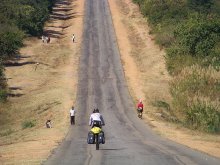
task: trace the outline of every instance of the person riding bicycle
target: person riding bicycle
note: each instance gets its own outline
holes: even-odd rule
[[[142,118],[143,107],[142,100],[140,100],[140,104],[139,102],[137,110],[138,112],[138,117]]]
[[[100,127],[103,125],[105,125],[104,120],[101,114],[100,114],[98,109],[94,109],[93,112],[90,117],[89,126],[91,126],[92,129],[94,126],[102,128]]]

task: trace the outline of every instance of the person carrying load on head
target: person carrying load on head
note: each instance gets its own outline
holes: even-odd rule
[[[138,117],[141,118],[142,118],[143,107],[142,100],[140,100],[140,104],[139,102],[137,109],[138,113]]]
[[[95,127],[100,127],[101,129],[102,124],[104,127],[105,123],[104,120],[101,114],[100,114],[98,109],[94,109],[93,112],[90,117],[89,126],[91,126],[92,129],[95,125]]]

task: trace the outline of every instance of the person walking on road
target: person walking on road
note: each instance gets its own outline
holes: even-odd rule
[[[70,111],[70,115],[71,125],[75,125],[75,116],[76,110],[75,112],[73,105]]]

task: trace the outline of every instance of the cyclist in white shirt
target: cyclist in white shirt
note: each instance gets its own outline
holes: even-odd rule
[[[104,126],[105,125],[104,120],[101,114],[100,114],[98,109],[94,109],[93,112],[90,117],[89,125],[93,128],[95,126],[100,127],[101,129],[102,124]]]

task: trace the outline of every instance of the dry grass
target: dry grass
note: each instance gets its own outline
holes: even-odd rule
[[[165,54],[159,50],[159,47],[155,46],[150,49],[147,44],[152,40],[149,35],[147,30],[141,33],[139,32],[148,26],[145,19],[139,17],[138,15],[134,17],[128,17],[123,19],[123,22],[127,28],[127,30],[129,33],[129,39],[131,46],[131,50],[130,55],[134,60],[137,67],[141,74],[140,78],[143,83],[143,91],[145,94],[147,105],[151,107],[146,110],[152,113],[160,112],[162,108],[156,108],[151,105],[155,100],[159,100],[167,102],[171,105],[171,96],[168,89],[165,89],[165,87],[168,87],[168,81],[169,77],[164,64],[162,61],[164,60],[162,55]],[[131,93],[132,88],[130,85],[130,92],[132,96],[134,103],[138,103],[138,100],[132,92]],[[167,82],[166,86],[162,87],[161,85],[165,85],[163,84]]]
[[[198,65],[194,65],[190,67],[187,67],[180,72],[178,76],[174,77],[170,84],[172,93],[174,97],[174,106],[175,110],[180,112],[185,115],[178,119],[180,120],[184,120],[184,122],[188,122],[189,126],[195,129],[200,129],[209,132],[219,132],[219,117],[220,110],[219,105],[219,97],[220,93],[219,90],[220,72],[216,71],[212,66],[205,68]]]
[[[68,132],[69,120],[69,111],[72,105],[74,105],[77,91],[78,75],[79,58],[81,51],[80,42],[80,37],[82,34],[82,29],[81,24],[73,26],[66,26],[65,20],[54,21],[52,19],[51,22],[45,30],[56,31],[55,37],[51,36],[51,43],[42,43],[40,38],[30,38],[25,41],[25,46],[20,51],[20,58],[17,58],[10,63],[17,63],[20,65],[13,65],[6,67],[6,75],[8,79],[8,83],[10,88],[10,96],[7,104],[1,104],[0,114],[0,121],[3,117],[5,123],[0,125],[0,155],[0,164],[40,164],[51,154],[50,151],[58,145],[64,138]],[[22,126],[25,121],[29,121],[35,125],[33,127],[22,129]],[[74,29],[78,38],[74,44],[71,41],[71,36]],[[47,119],[50,119],[52,123],[52,129],[47,129],[45,124]],[[73,20],[68,20],[69,25],[76,20],[80,23],[83,17],[77,16]],[[74,3],[69,7],[74,8]],[[71,10],[66,13],[74,13]],[[61,27],[68,27],[64,29]]]
[[[129,14],[130,10],[129,6],[128,5],[128,4],[123,1],[117,0],[116,2],[118,6],[120,6],[122,13],[125,15]]]
[[[22,95],[18,96],[10,97],[8,103],[2,107],[2,111],[7,111],[7,116],[10,120],[7,125],[1,126],[1,130],[8,127],[15,131],[17,136],[14,134],[1,138],[1,144],[8,144],[18,142],[22,133],[28,130],[24,130],[20,131],[22,127],[23,122],[27,120],[33,121],[36,125],[31,129],[33,130],[43,128],[45,127],[45,122],[47,119],[51,119],[54,126],[62,121],[68,121],[65,115],[65,111],[66,92],[69,92],[67,87],[62,84],[68,84],[67,79],[63,73],[65,73],[65,65],[68,65],[72,51],[67,49],[57,48],[52,45],[43,45],[39,44],[33,49],[32,49],[34,56],[27,58],[27,62],[33,61],[40,63],[35,72],[36,63],[22,66],[20,68],[16,67],[12,68],[7,68],[7,72],[8,77],[13,77],[13,80],[9,80],[9,84],[11,84],[13,88],[19,88],[19,90],[11,90],[11,94],[16,95]],[[36,135],[34,130],[27,138],[27,140],[31,140]],[[74,100],[76,96],[76,91],[72,91],[72,99]],[[30,46],[34,44],[33,41],[26,41]],[[30,51],[24,48],[25,52]],[[34,136],[31,136],[33,132]]]

